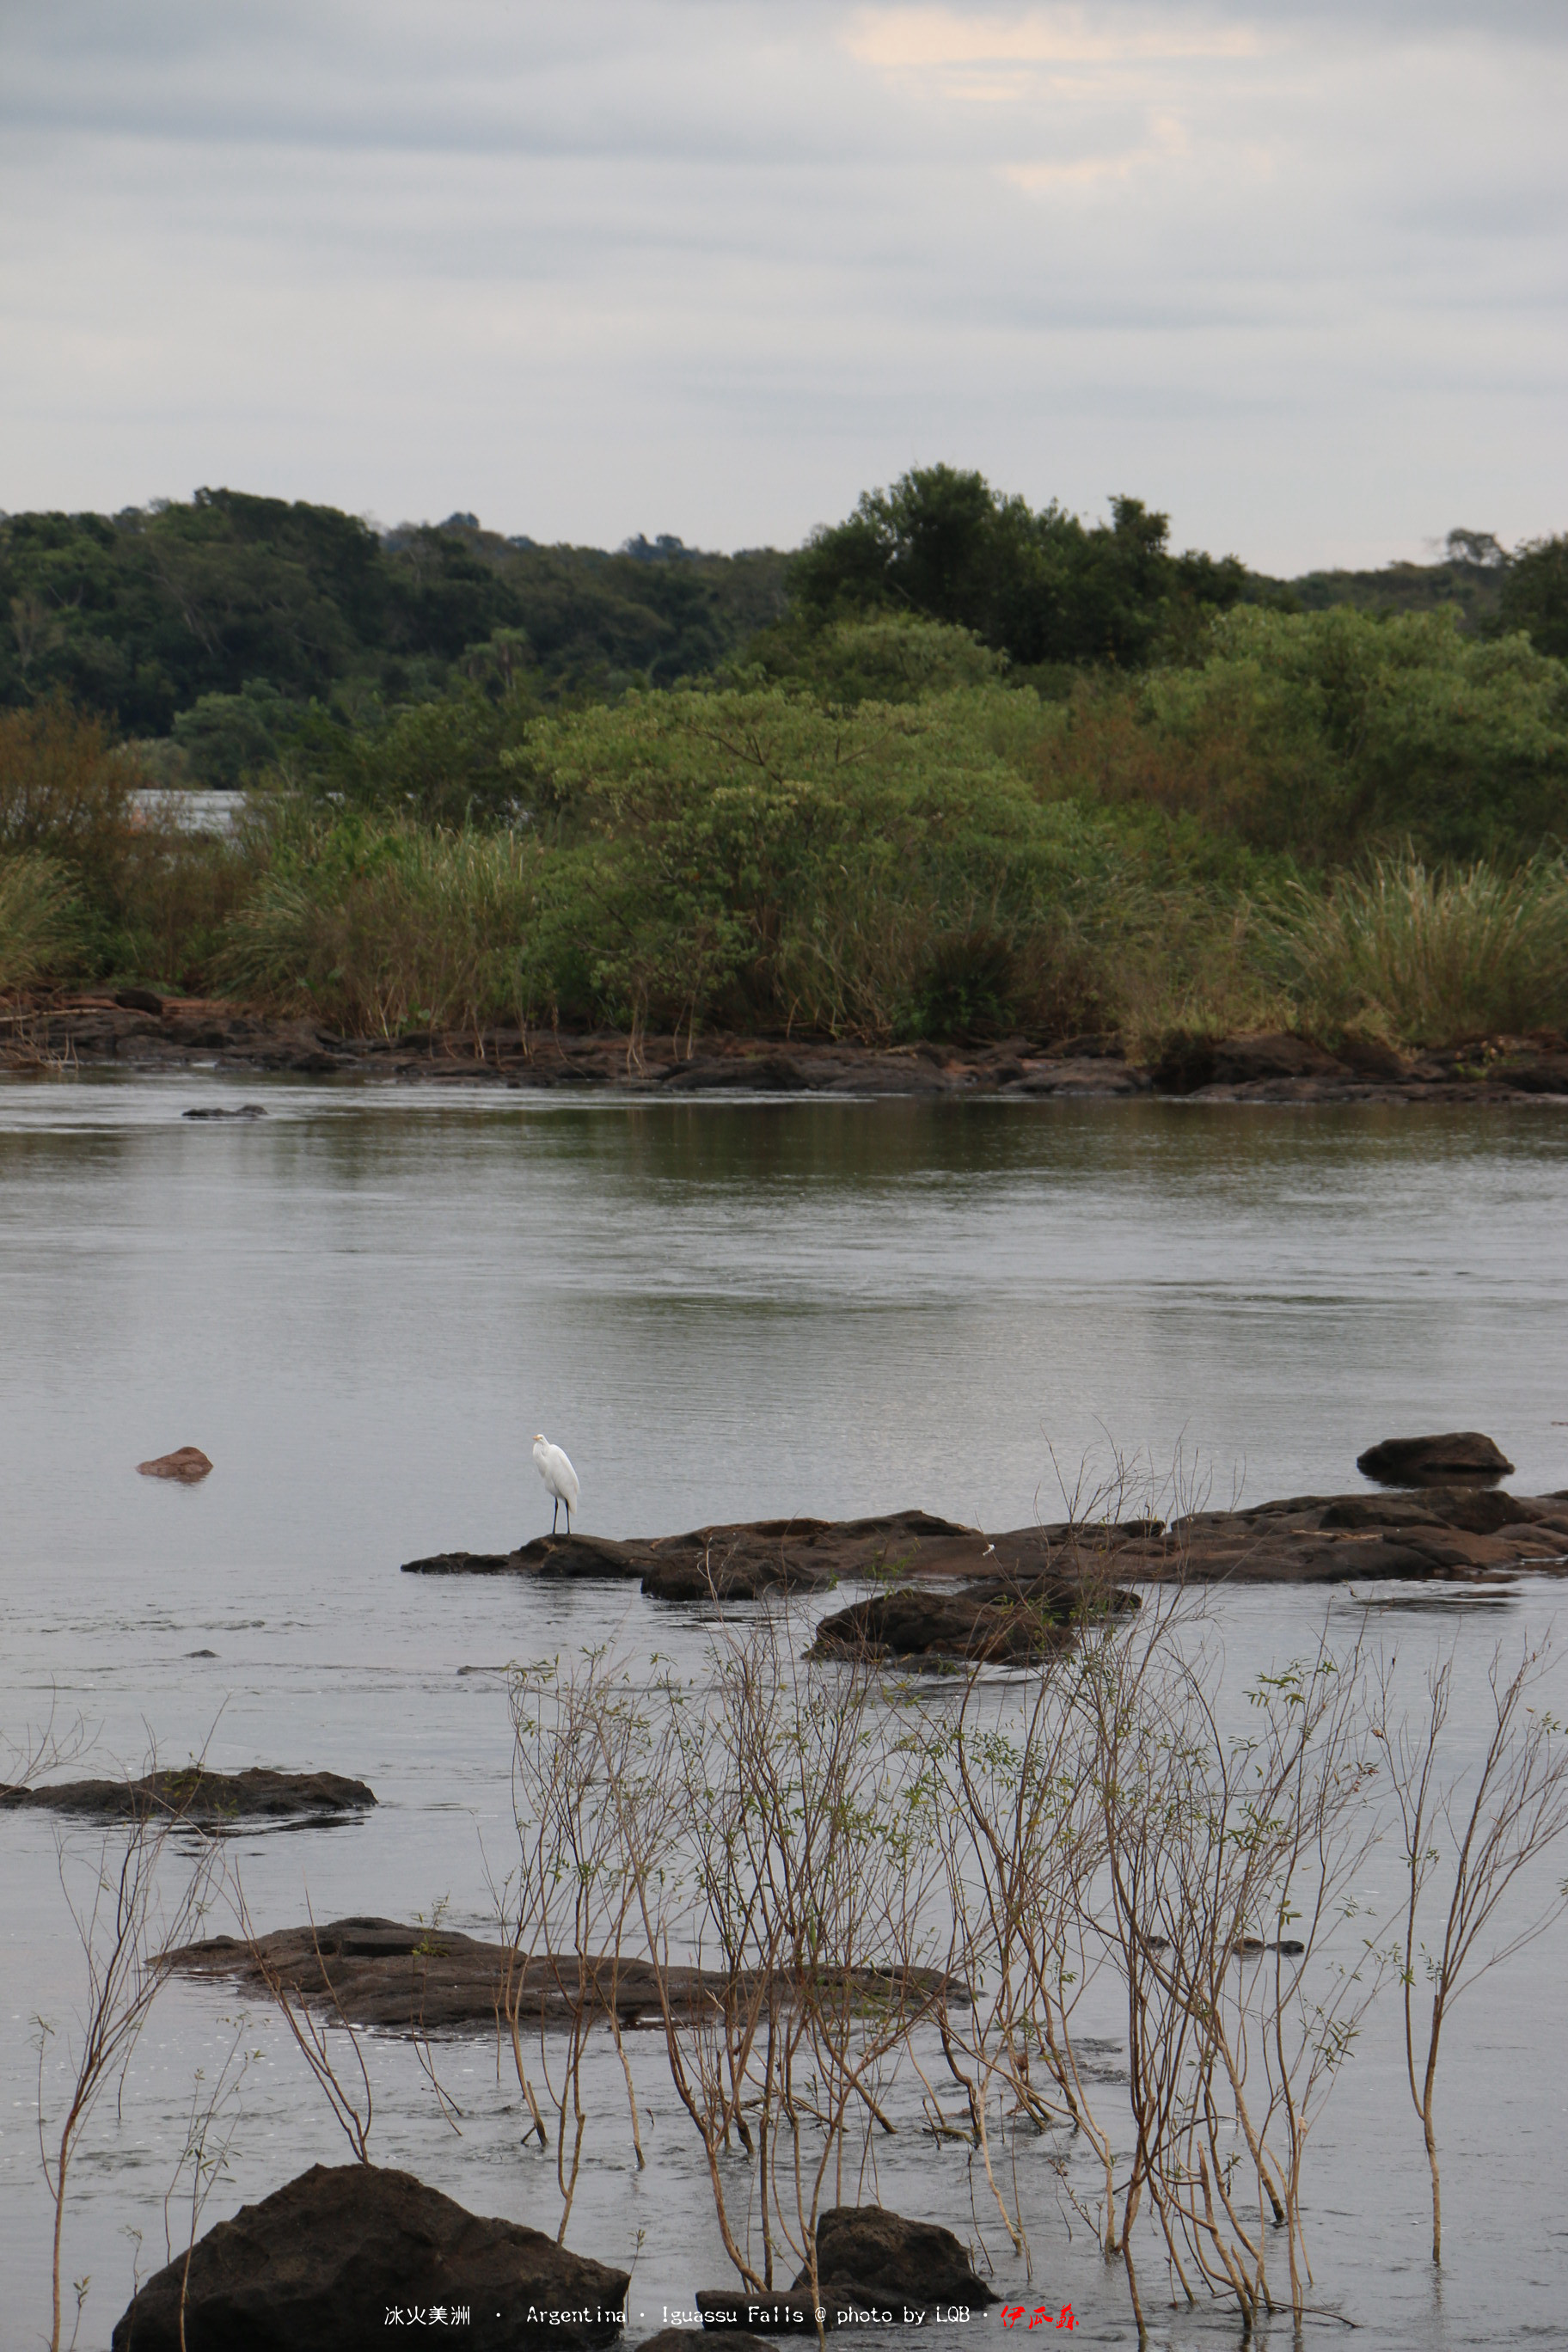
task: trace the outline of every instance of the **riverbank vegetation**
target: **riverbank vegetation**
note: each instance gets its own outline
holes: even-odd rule
[[[1102,525],[997,495],[979,478],[940,467],[907,477],[794,557],[700,557],[668,541],[603,557],[496,540],[470,521],[380,536],[349,518],[220,493],[133,519],[15,517],[0,527],[16,645],[0,677],[0,989],[140,981],[182,994],[226,993],[356,1033],[550,1024],[889,1039],[1116,1034],[1142,1053],[1173,1034],[1285,1025],[1422,1045],[1568,1022],[1568,644],[1562,615],[1568,541],[1505,553],[1481,533],[1455,533],[1421,600],[1411,566],[1393,567],[1381,604],[1360,575],[1271,583],[1233,561],[1170,551],[1163,518],[1123,499]],[[193,834],[160,786],[244,786],[231,826]]]

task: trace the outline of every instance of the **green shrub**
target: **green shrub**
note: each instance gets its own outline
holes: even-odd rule
[[[1095,676],[1079,683],[1057,731],[1042,734],[1039,772],[1046,790],[1105,803],[1147,803],[1315,866],[1412,843],[1418,854],[1443,861],[1489,857],[1508,865],[1568,841],[1568,667],[1536,651],[1521,635],[1486,643],[1461,635],[1452,613],[1378,616],[1345,606],[1296,616],[1245,606],[1215,621],[1199,663],[1154,672],[1141,681]]]

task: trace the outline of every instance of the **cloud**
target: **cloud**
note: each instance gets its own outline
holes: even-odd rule
[[[1261,44],[1258,31],[1250,25],[1211,23],[1169,12],[1119,18],[1102,9],[1091,16],[1082,8],[973,13],[945,6],[900,6],[862,8],[842,37],[851,55],[890,72],[981,65],[1118,65],[1158,59],[1229,58],[1254,55]]]
[[[1484,15],[1454,0],[1162,0],[1162,5],[870,5],[819,0],[257,0],[238,10],[194,0],[58,0],[47,9],[0,3],[0,506],[117,504],[223,480],[398,515],[472,508],[507,529],[607,541],[641,528],[723,545],[792,541],[916,458],[978,463],[1007,487],[1096,510],[1122,488],[1172,509],[1177,535],[1278,565],[1417,547],[1460,513],[1510,536],[1568,522],[1561,406],[1565,382],[1567,9],[1495,0]]]

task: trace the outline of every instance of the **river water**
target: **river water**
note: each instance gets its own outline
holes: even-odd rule
[[[795,1511],[837,1517],[911,1505],[994,1528],[1061,1515],[1060,1491],[1123,1460],[1160,1499],[1355,1489],[1354,1455],[1382,1435],[1482,1427],[1512,1456],[1522,1493],[1568,1486],[1568,1128],[1558,1110],[889,1102],[561,1102],[201,1075],[0,1087],[0,1733],[58,1708],[92,1729],[91,1770],[205,1749],[215,1764],[329,1768],[367,1778],[382,1801],[363,1825],[237,1837],[230,1852],[260,1926],[366,1911],[487,1930],[486,1860],[507,1859],[510,1738],[500,1665],[612,1642],[637,1670],[655,1650],[700,1675],[709,1629],[622,1588],[399,1578],[400,1561],[441,1548],[502,1549],[549,1524],[528,1445],[542,1427],[574,1456],[585,1529],[616,1536]],[[1426,2258],[1426,2180],[1390,2000],[1376,2008],[1318,2129],[1307,2179],[1317,2300],[1391,2347],[1568,2342],[1568,2242],[1558,2181],[1568,2104],[1568,1976],[1561,1929],[1531,1945],[1456,2012],[1442,2079],[1447,2262],[1439,2293]],[[209,2082],[232,2038],[233,1993],[174,1985],[89,2129],[67,2209],[66,2273],[89,2278],[79,2342],[103,2346],[133,2278],[165,2260],[163,2202],[199,2066]],[[52,2099],[81,1968],[47,1816],[0,1821],[0,2306],[7,2345],[47,2333],[49,2210],[37,2172],[35,2014],[59,2025],[44,2073]],[[1458,1640],[1457,1761],[1476,1748],[1492,1648],[1550,1624],[1561,1588],[1528,1576],[1489,1596],[1235,1592],[1212,1606],[1230,1691],[1316,1642],[1396,1641],[1416,1664]],[[727,2273],[705,2179],[650,2048],[640,2060],[651,2159],[639,2178],[616,2127],[593,2134],[567,2242],[634,2270],[631,2344]],[[549,2162],[521,2148],[515,2095],[485,2043],[442,2053],[459,2137],[404,2045],[374,2046],[374,2152],[483,2209],[554,2228]],[[346,2147],[275,2021],[249,2014],[238,2126],[202,2226]],[[1081,2341],[1133,2341],[1121,2273],[1104,2271],[1043,2154],[1019,2144],[1036,2303],[1072,2304]],[[881,2198],[983,2242],[1009,2293],[1026,2274],[974,2193],[968,2154],[908,2133],[879,2150]],[[1156,2343],[1232,2342],[1235,2322],[1168,2310],[1146,2275]],[[217,1466],[193,1490],[136,1477],[137,1460],[198,1444]],[[100,1842],[73,1829],[62,1866],[79,1895]],[[265,1118],[192,1121],[184,1112],[250,1102]],[[1101,2022],[1108,2080],[1121,2050],[1113,2007]],[[1392,1881],[1374,1862],[1365,1899],[1386,1904]],[[1002,2337],[994,2313],[952,2340]]]

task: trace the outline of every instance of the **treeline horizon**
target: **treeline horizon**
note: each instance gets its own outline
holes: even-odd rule
[[[164,781],[227,787],[275,757],[302,717],[317,710],[356,727],[391,709],[475,688],[495,699],[521,688],[542,709],[606,700],[758,666],[773,677],[792,674],[814,635],[848,614],[883,608],[964,627],[1005,660],[1010,681],[1061,696],[1086,668],[1139,669],[1192,660],[1209,619],[1241,604],[1296,614],[1344,605],[1381,614],[1451,610],[1465,635],[1526,634],[1539,652],[1568,656],[1568,538],[1542,538],[1507,551],[1491,533],[1455,528],[1436,561],[1274,577],[1236,558],[1170,548],[1168,518],[1131,496],[1111,499],[1109,520],[1087,523],[1054,501],[1037,511],[973,472],[936,465],[863,495],[850,517],[816,530],[799,549],[715,552],[637,534],[614,551],[491,532],[471,513],[380,530],[342,509],[221,488],[117,512],[0,514],[0,708],[20,709],[60,694],[128,739],[173,743]]]

